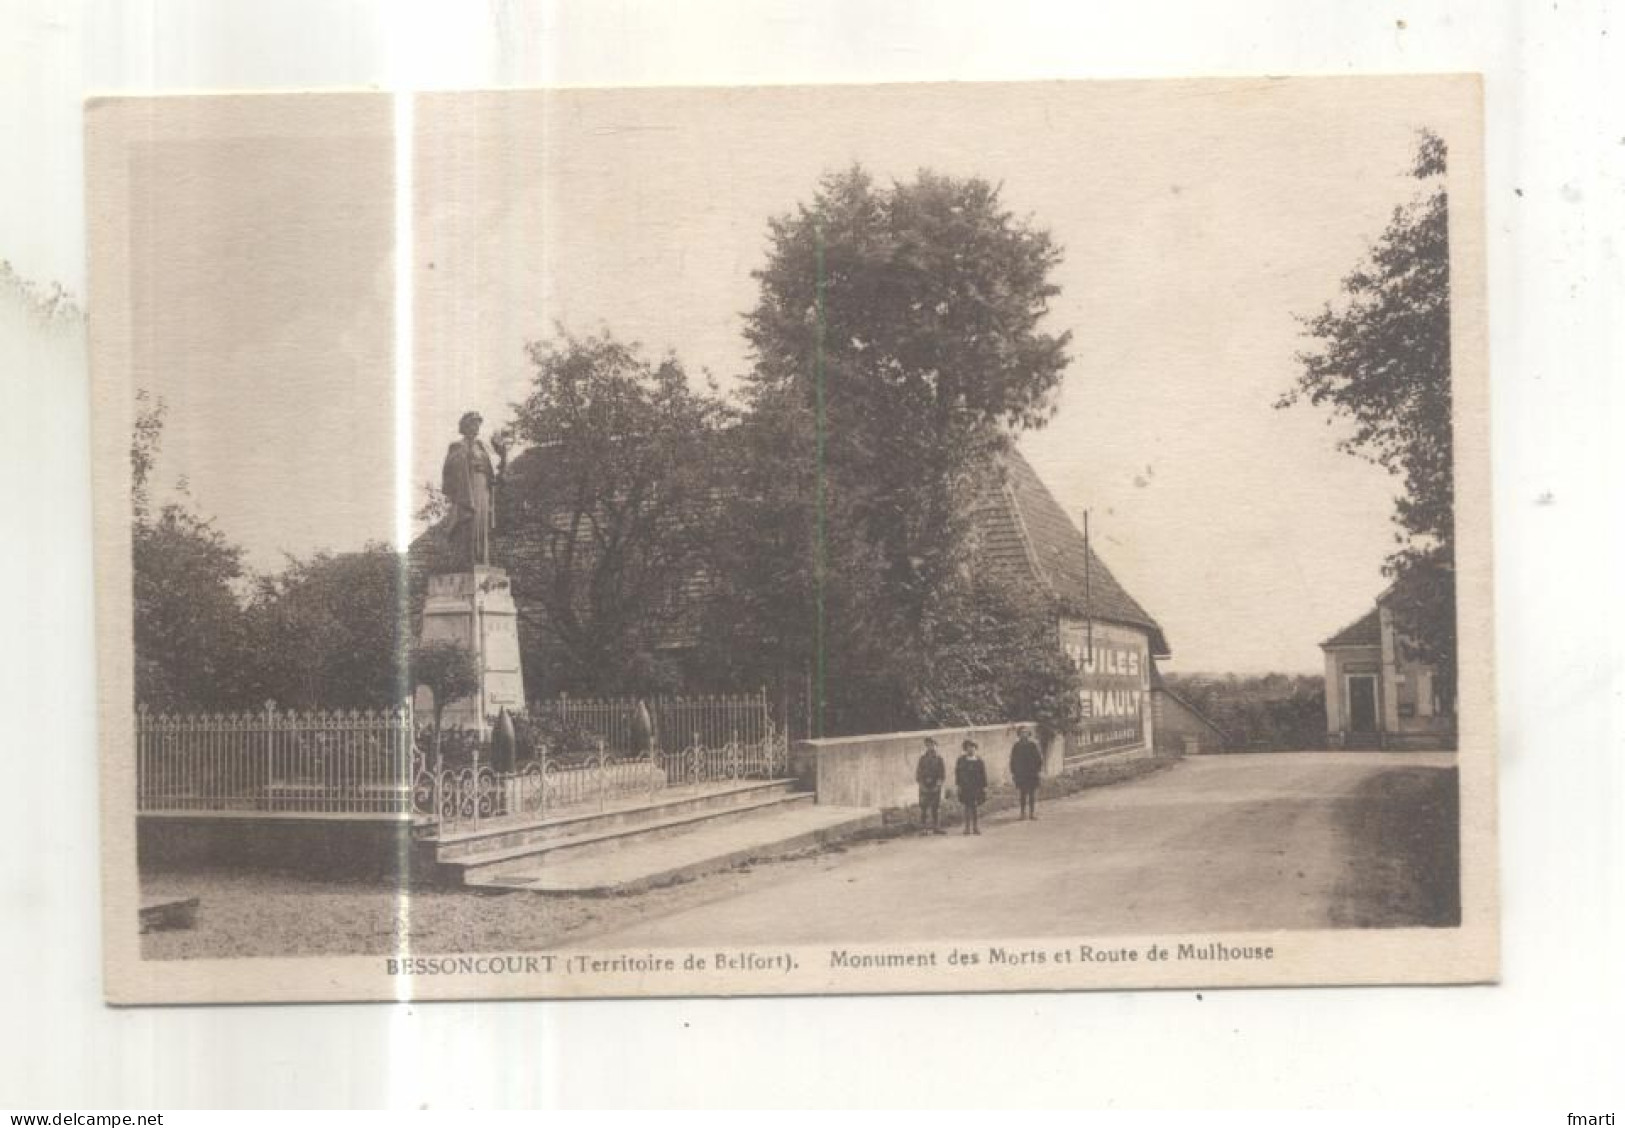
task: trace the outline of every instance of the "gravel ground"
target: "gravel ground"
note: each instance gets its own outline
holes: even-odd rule
[[[772,859],[643,893],[608,897],[548,897],[526,892],[491,893],[455,888],[402,888],[377,882],[320,880],[298,875],[245,872],[221,869],[147,873],[141,878],[144,897],[198,897],[201,903],[193,930],[152,932],[142,937],[145,959],[227,958],[389,954],[408,948],[418,953],[539,950],[565,945],[572,935],[598,933],[752,891],[781,878],[839,866],[844,855],[884,850],[890,841],[912,832],[912,811],[891,812],[886,826],[853,840],[780,859]],[[1162,770],[1175,760],[1158,758],[1087,767],[1047,781],[1041,795],[1051,798],[1126,781]],[[991,814],[1015,806],[1015,795],[995,792],[983,810]],[[945,802],[944,822],[959,811]]]

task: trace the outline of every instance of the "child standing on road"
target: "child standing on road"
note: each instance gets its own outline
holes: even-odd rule
[[[1031,729],[1022,725],[1018,730],[1018,739],[1011,751],[1009,766],[1011,778],[1018,790],[1020,799],[1020,819],[1036,819],[1036,796],[1043,770],[1043,755],[1033,738]]]
[[[978,812],[979,804],[985,800],[988,785],[985,762],[978,756],[978,746],[975,741],[967,738],[962,744],[963,751],[956,763],[955,779],[958,796],[964,810],[964,835],[980,835]]]
[[[933,737],[924,737],[924,751],[917,762],[916,779],[919,790],[920,816],[920,828],[922,833],[943,834],[940,824],[940,810],[943,784],[945,779],[945,764],[937,749],[937,743]]]

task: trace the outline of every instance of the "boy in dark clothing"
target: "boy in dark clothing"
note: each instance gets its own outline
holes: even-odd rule
[[[916,779],[919,789],[920,819],[921,833],[930,832],[940,835],[944,833],[940,826],[940,809],[943,785],[945,778],[945,764],[937,749],[936,740],[927,736],[924,740],[925,749],[917,762]]]
[[[1018,739],[1011,751],[1009,766],[1012,780],[1018,790],[1020,799],[1020,819],[1036,819],[1036,795],[1043,769],[1043,756],[1028,727],[1022,725],[1018,730]]]
[[[965,824],[963,833],[979,835],[978,807],[985,799],[988,785],[985,762],[979,757],[977,743],[967,738],[962,745],[963,753],[956,762],[955,780],[958,797],[964,809]]]

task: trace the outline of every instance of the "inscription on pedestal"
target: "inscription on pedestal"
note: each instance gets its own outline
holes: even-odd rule
[[[479,565],[469,572],[430,576],[420,635],[421,641],[454,640],[473,652],[480,672],[481,690],[477,695],[448,705],[442,718],[445,726],[484,730],[502,707],[515,714],[524,708],[522,667],[517,629],[517,610],[506,573],[500,568]],[[421,689],[415,704],[419,710],[432,709],[432,697]]]

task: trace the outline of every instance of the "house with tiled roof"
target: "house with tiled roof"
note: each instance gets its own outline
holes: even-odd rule
[[[1171,654],[1162,627],[1125,588],[1018,449],[1011,447],[1004,457],[1001,479],[990,488],[975,513],[978,560],[1031,577],[1052,599],[1056,618],[1057,642],[1076,662],[1083,680],[1084,723],[1081,731],[1067,736],[1066,757],[1071,762],[1102,755],[1152,751],[1154,743],[1154,720],[1151,694],[1154,660]]]
[[[1439,693],[1434,668],[1411,657],[1396,626],[1391,602],[1395,589],[1389,588],[1368,611],[1323,641],[1328,746],[1335,749],[1453,748],[1455,744],[1455,713]]]

